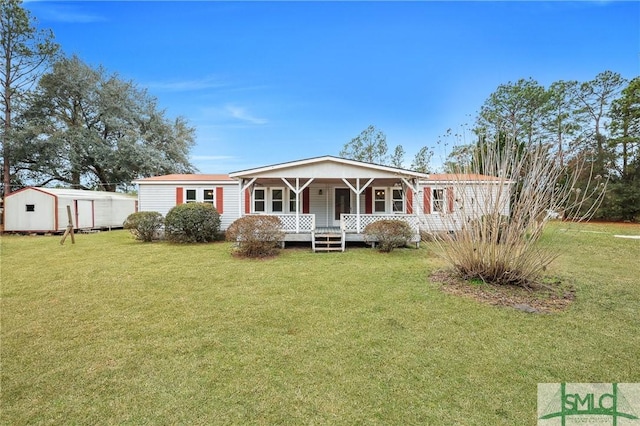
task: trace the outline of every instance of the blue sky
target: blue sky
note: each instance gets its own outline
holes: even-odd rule
[[[473,121],[482,103],[500,85],[531,77],[546,86],[557,80],[588,81],[604,70],[616,71],[629,79],[640,75],[640,3],[631,1],[535,2],[363,2],[218,2],[30,1],[23,4],[38,19],[40,27],[52,29],[65,54],[75,54],[91,66],[99,66],[150,91],[170,117],[183,116],[196,130],[196,142],[191,159],[201,173],[222,173],[321,155],[337,155],[343,145],[371,124],[386,134],[390,152],[399,143],[405,148],[407,165],[422,145],[436,148],[435,167],[447,152],[435,142],[449,129],[457,130]]]

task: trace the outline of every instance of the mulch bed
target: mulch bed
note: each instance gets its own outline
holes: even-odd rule
[[[459,296],[470,298],[482,303],[497,306],[508,307],[529,313],[546,314],[560,312],[567,308],[575,298],[575,288],[559,279],[550,279],[540,283],[533,283],[526,287],[511,285],[500,285],[488,283],[478,283],[462,279],[455,272],[442,270],[431,275],[431,281],[440,284],[441,291]]]

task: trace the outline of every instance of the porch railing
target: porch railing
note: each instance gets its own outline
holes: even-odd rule
[[[358,215],[354,214],[341,214],[340,227],[341,231],[349,233],[362,233],[364,229],[368,224],[381,220],[401,220],[407,222],[415,231],[419,235],[419,221],[418,217],[414,215],[398,214],[363,214],[359,215],[359,228],[358,225]],[[294,214],[269,214],[279,218],[282,225],[282,231],[288,233],[309,233],[315,230],[315,214],[301,214],[297,216]]]
[[[358,215],[354,214],[341,214],[341,228],[344,232],[355,233],[362,233],[368,224],[381,220],[399,220],[407,222],[416,233],[419,234],[419,221],[418,217],[414,215],[398,214],[360,214],[358,219]]]
[[[270,216],[278,217],[282,225],[282,231],[286,233],[307,233],[313,231],[315,228],[315,214],[302,214],[298,215],[294,214],[271,214]]]

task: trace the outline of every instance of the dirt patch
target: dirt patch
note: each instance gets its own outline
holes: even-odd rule
[[[543,282],[532,284],[528,287],[524,287],[509,285],[500,285],[464,280],[451,271],[438,271],[431,275],[431,281],[440,284],[441,290],[447,293],[469,298],[491,305],[508,307],[529,313],[552,313],[559,312],[567,308],[575,298],[575,288],[559,279],[548,279]]]

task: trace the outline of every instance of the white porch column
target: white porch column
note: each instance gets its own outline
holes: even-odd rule
[[[374,178],[370,178],[364,186],[360,187],[360,178],[356,178],[356,187],[354,188],[351,184],[346,178],[342,178],[342,180],[356,195],[356,203],[357,207],[356,218],[356,229],[359,234],[361,232],[360,203],[360,196],[363,191],[373,182]]]
[[[300,233],[300,206],[299,208],[300,201],[300,197],[305,188],[315,179],[311,178],[300,188],[300,178],[296,178],[296,183],[295,188],[290,184],[286,178],[280,178],[296,195],[296,233]]]
[[[244,179],[242,179],[239,183],[239,217],[243,217],[244,212],[243,211],[243,201],[242,197],[245,190],[251,186],[255,182],[257,178],[253,177],[248,183],[244,184]]]

